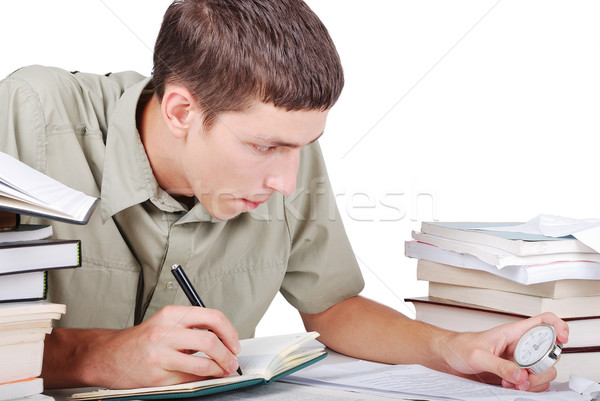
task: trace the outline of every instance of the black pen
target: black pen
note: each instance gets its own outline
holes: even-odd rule
[[[185,273],[180,264],[175,264],[171,267],[171,271],[187,297],[193,306],[202,307],[206,307],[199,296],[192,284]],[[237,373],[240,375],[242,375],[241,367],[238,366]]]

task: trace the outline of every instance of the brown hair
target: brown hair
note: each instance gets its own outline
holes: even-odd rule
[[[155,45],[153,78],[156,93],[161,101],[166,84],[181,84],[193,93],[205,115],[204,126],[209,129],[218,115],[225,111],[237,111],[245,109],[254,99],[288,110],[325,110],[334,105],[340,95],[344,82],[340,59],[333,43],[324,25],[302,0],[176,0],[167,10]]]

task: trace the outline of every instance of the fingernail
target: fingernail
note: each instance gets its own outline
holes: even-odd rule
[[[522,374],[520,369],[519,371],[518,369],[513,371],[513,378],[518,384],[521,380]]]
[[[530,389],[531,385],[529,381],[526,381],[521,384],[515,387],[519,390],[524,391],[528,391]]]
[[[238,369],[239,365],[238,361],[237,360],[233,360],[230,364],[230,366],[229,370],[232,372],[236,371]]]

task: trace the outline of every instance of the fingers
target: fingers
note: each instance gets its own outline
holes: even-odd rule
[[[510,381],[502,380],[502,386],[506,388],[510,388],[524,391],[528,391],[539,392],[544,391],[548,389],[551,381],[555,379],[557,375],[557,370],[553,367],[538,374],[533,374],[529,372],[522,370],[528,379],[523,380],[521,384],[516,384]],[[522,372],[518,374],[523,376]]]
[[[149,321],[153,321],[160,326],[181,327],[189,329],[195,328],[200,329],[212,330],[216,335],[233,354],[239,353],[241,349],[237,332],[222,312],[214,309],[182,306],[168,306],[163,308],[154,316]],[[196,348],[189,348],[193,349],[204,351]]]
[[[168,341],[170,346],[177,351],[185,351],[189,350],[193,352],[200,351],[203,355],[191,355],[181,352],[175,352],[175,355],[169,359],[169,364],[164,367],[170,370],[176,370],[200,376],[224,376],[236,371],[239,365],[238,361],[236,357],[213,332],[205,330],[200,330],[180,329],[173,333]]]
[[[549,387],[549,383],[556,378],[557,373],[554,367],[538,374],[534,374],[525,369],[519,368],[513,361],[505,359],[494,354],[490,354],[485,358],[480,358],[481,368],[485,371],[493,373],[502,379],[502,386],[508,388],[512,388],[523,391],[544,391]]]
[[[530,373],[529,376],[529,380],[531,384],[531,387],[529,391],[533,391],[538,392],[547,390],[551,381],[555,379],[557,375],[557,370],[553,367],[542,372],[538,374],[534,374]]]
[[[502,379],[502,386],[507,387],[516,388],[526,390],[531,386],[529,379],[529,375],[527,371],[518,367],[511,361],[509,361],[493,354],[490,354],[482,363],[482,368],[486,371],[493,373]]]
[[[569,333],[569,329],[568,324],[558,317],[552,313],[545,313],[537,317],[541,319],[541,322],[553,325],[555,329],[558,341],[562,344],[564,344],[568,342]]]
[[[521,335],[534,326],[540,324],[550,324],[555,328],[557,339],[562,345],[568,342],[569,330],[567,323],[552,313],[547,312],[512,324],[519,328],[515,332],[518,341]]]
[[[134,376],[132,380],[141,381],[144,386],[164,385],[202,379],[208,377],[222,377],[236,371],[239,365],[235,355],[241,350],[236,330],[221,312],[205,308],[181,306],[169,306],[162,309],[144,323],[122,332],[121,343],[129,344],[129,352],[140,356],[125,362],[127,371]],[[197,352],[201,355],[192,355]]]
[[[517,366],[511,361],[505,360],[499,357],[489,360],[488,366],[490,371],[502,378],[502,386],[509,388],[514,388],[518,390],[529,391],[544,391],[549,387],[549,383],[556,378],[557,373],[554,367],[538,374],[534,374]],[[507,345],[507,349],[512,352],[519,338],[529,329],[539,324],[551,324],[555,329],[557,337],[557,341],[564,344],[568,341],[569,330],[567,324],[555,315],[551,313],[545,313],[540,315],[506,326],[514,334]]]
[[[235,359],[231,362],[230,368],[226,370],[219,364],[217,360],[206,356],[185,354],[181,352],[173,352],[169,357],[165,359],[163,366],[164,369],[178,374],[184,374],[189,376],[193,376],[193,380],[199,380],[200,378],[215,377],[224,377],[235,371],[238,365]]]

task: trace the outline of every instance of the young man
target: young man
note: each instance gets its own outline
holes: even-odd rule
[[[101,386],[119,388],[169,384],[228,374],[237,370],[238,338],[249,337],[278,290],[298,309],[307,329],[321,332],[320,340],[333,349],[356,357],[392,363],[419,363],[436,369],[527,390],[544,390],[555,376],[554,369],[535,375],[516,367],[509,359],[516,341],[527,328],[542,322],[554,324],[561,342],[567,342],[568,327],[551,313],[482,333],[457,334],[414,321],[393,310],[358,296],[364,285],[335,205],[317,140],[323,133],[328,111],[335,103],[343,86],[342,68],[334,45],[319,19],[300,0],[181,0],[168,8],[155,48],[153,77],[146,78],[134,73],[94,75],[43,67],[24,67],[0,83],[1,149],[72,187],[102,199],[87,227],[53,223],[56,237],[83,239],[83,267],[79,269],[52,272],[49,291],[52,301],[67,303],[68,313],[46,341],[43,376],[47,387]],[[209,309],[192,308],[170,274],[171,265],[182,264]],[[204,351],[210,358],[191,357],[190,351]]]

